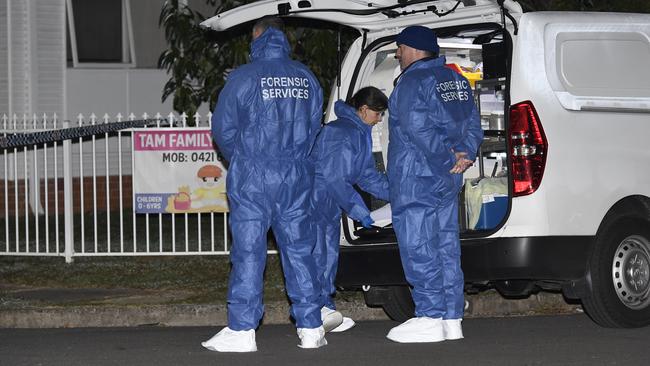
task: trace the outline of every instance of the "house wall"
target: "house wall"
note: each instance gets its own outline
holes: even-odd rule
[[[11,1],[0,1],[0,78],[0,115],[47,114],[51,115],[55,113],[59,116],[63,115],[65,44],[64,0],[13,0]]]
[[[165,102],[161,101],[163,87],[169,77],[164,70],[152,69],[80,69],[68,68],[66,72],[67,92],[66,105],[68,113],[67,119],[74,121],[79,114],[87,116],[93,113],[99,117],[107,113],[113,119],[119,112],[126,118],[127,114],[134,113],[138,119],[146,112],[150,115],[155,115],[156,113],[167,114],[172,110],[172,98],[168,98]]]

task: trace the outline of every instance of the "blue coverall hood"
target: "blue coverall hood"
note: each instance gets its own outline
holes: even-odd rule
[[[257,38],[252,41],[250,48],[251,62],[259,59],[282,58],[289,58],[290,46],[285,34],[281,31],[273,27],[269,27]]]
[[[334,110],[337,117],[347,119],[353,122],[360,127],[364,132],[371,133],[372,126],[364,123],[358,115],[356,109],[348,104],[341,100],[335,101]]]
[[[334,112],[338,118],[343,118],[348,119],[353,122],[366,133],[372,133],[372,126],[365,123],[357,113],[356,109],[350,105],[341,100],[337,100],[334,104]]]

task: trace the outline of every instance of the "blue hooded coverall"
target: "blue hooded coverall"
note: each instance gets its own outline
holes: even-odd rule
[[[228,325],[233,331],[256,329],[264,311],[262,302],[263,276],[266,262],[267,232],[271,226],[276,239],[282,262],[288,296],[292,302],[291,313],[298,328],[316,328],[322,325],[320,314],[320,286],[317,278],[315,262],[311,255],[314,247],[313,223],[309,213],[313,182],[314,170],[308,154],[320,129],[322,114],[322,90],[315,76],[306,66],[289,58],[290,47],[285,34],[274,28],[268,28],[251,43],[251,63],[242,66],[231,72],[220,95],[212,119],[212,135],[221,152],[230,163],[227,179],[227,193],[230,210],[230,227],[232,235],[231,264],[228,297]]]
[[[404,70],[389,100],[389,122],[388,173],[393,222],[399,245],[401,258],[407,281],[412,285],[416,317],[455,319],[462,318],[464,306],[464,279],[460,264],[460,249],[458,215],[458,194],[462,186],[462,174],[449,173],[456,161],[454,152],[466,152],[468,160],[474,160],[483,137],[477,110],[469,83],[464,77],[445,67],[445,56],[436,58],[416,61]]]
[[[324,306],[335,310],[335,306],[332,296],[335,292],[334,282],[336,275],[340,242],[340,221],[342,208],[352,218],[359,221],[369,216],[370,212],[359,193],[353,188],[355,184],[365,191],[382,200],[388,200],[388,181],[386,175],[377,171],[372,153],[371,126],[364,123],[356,113],[355,109],[339,99],[335,104],[335,113],[338,119],[325,125],[318,136],[312,155],[316,168],[316,173],[313,200],[313,214],[315,218],[317,239],[314,255],[320,276]]]

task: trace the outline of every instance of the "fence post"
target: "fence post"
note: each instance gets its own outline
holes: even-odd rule
[[[72,162],[72,142],[69,138],[63,141],[63,152],[64,204],[64,241],[65,245],[64,249],[65,261],[67,263],[72,263],[73,261],[74,246],[73,217],[74,212],[73,207],[73,191]],[[69,128],[69,121],[63,121],[63,128]]]

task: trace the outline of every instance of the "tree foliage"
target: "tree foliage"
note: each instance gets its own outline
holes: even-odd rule
[[[239,65],[246,61],[248,45],[244,34],[235,35],[225,34],[215,42],[214,37],[209,36],[211,31],[198,25],[207,18],[202,14],[182,4],[177,0],[167,0],[164,4],[160,15],[159,24],[164,29],[168,47],[161,55],[159,59],[159,66],[167,71],[170,78],[164,86],[162,97],[163,101],[172,95],[174,110],[192,115],[204,101],[214,105],[216,98],[216,91],[222,87],[228,70],[234,65]],[[215,7],[215,13],[222,11],[227,6],[238,6],[241,1],[224,1],[222,5]],[[213,6],[215,0],[208,0]]]

